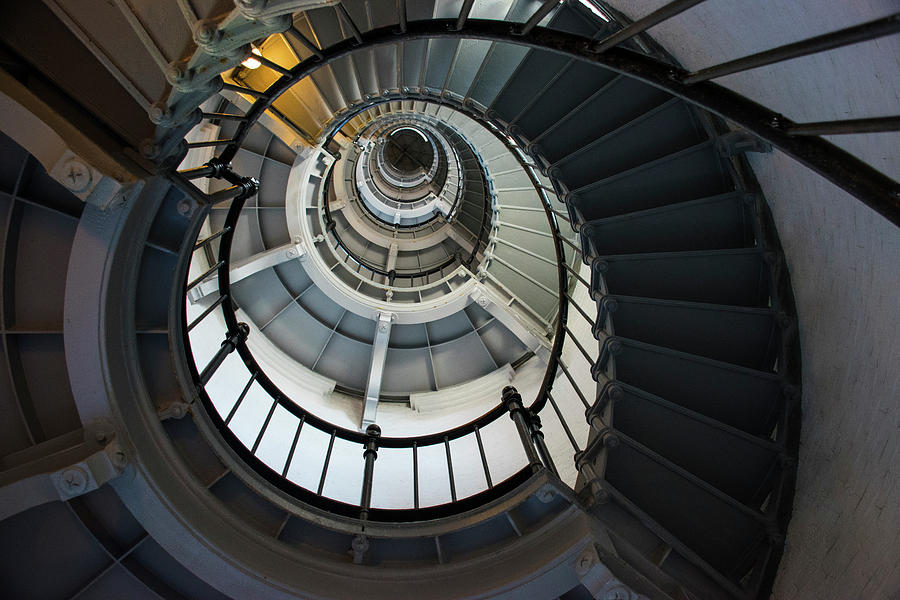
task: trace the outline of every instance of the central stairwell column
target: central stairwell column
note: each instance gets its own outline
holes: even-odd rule
[[[362,431],[375,422],[378,402],[392,324],[395,315],[391,313],[379,312],[377,320],[370,367],[368,376],[361,423]]]

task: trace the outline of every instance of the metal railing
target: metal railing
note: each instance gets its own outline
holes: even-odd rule
[[[558,370],[572,384],[585,408],[593,433],[591,445],[612,448],[620,441],[609,426],[611,406],[622,393],[614,378],[615,337],[610,316],[616,300],[606,292],[601,275],[592,284],[598,291],[598,315],[594,317],[573,301],[571,285],[590,285],[565,260],[567,247],[578,253],[583,249],[559,233],[557,220],[569,221],[546,200],[546,192],[565,193],[555,182],[548,190],[532,171],[532,181],[544,200],[549,220],[553,225],[559,277],[559,312],[548,367],[537,398],[527,409],[513,391],[504,392],[504,403],[468,424],[440,433],[416,438],[383,438],[374,429],[364,433],[336,428],[288,400],[261,371],[246,347],[244,330],[236,320],[229,291],[227,253],[237,214],[253,184],[226,169],[252,126],[287,89],[317,69],[361,49],[413,39],[466,38],[523,45],[535,49],[549,49],[581,61],[593,63],[653,85],[725,119],[788,154],[854,196],[896,224],[900,225],[900,184],[820,136],[900,130],[900,116],[840,120],[818,123],[798,123],[710,81],[719,77],[900,32],[900,14],[803,40],[694,72],[636,51],[630,44],[647,30],[700,3],[704,0],[676,0],[598,41],[536,25],[559,4],[558,0],[547,0],[525,23],[515,24],[467,18],[472,2],[466,2],[458,18],[408,22],[404,2],[398,2],[397,24],[366,32],[352,27],[353,36],[321,50],[291,26],[286,32],[314,53],[291,69],[273,69],[279,76],[265,91],[218,83],[207,89],[206,96],[224,88],[254,97],[233,138],[202,143],[224,148],[214,162],[189,172],[170,174],[175,181],[203,204],[234,200],[225,229],[215,234],[221,242],[220,258],[213,268],[219,275],[220,297],[187,327],[192,328],[219,307],[223,312],[229,332],[220,353],[238,352],[252,372],[251,383],[260,383],[277,402],[301,418],[290,456],[303,427],[314,426],[329,434],[365,447],[363,492],[358,507],[326,502],[319,493],[299,489],[282,477],[268,478],[276,485],[285,486],[301,500],[325,502],[331,510],[364,519],[382,515],[370,508],[372,468],[378,448],[399,447],[412,449],[415,509],[419,509],[417,449],[431,445],[445,445],[452,490],[453,480],[449,441],[471,434],[477,438],[488,492],[495,491],[504,484],[493,485],[483,450],[481,428],[504,414],[511,414],[529,461],[519,477],[538,467],[555,470],[533,421],[548,404],[560,420],[575,453],[577,468],[595,500],[617,495],[585,457],[589,448],[581,447],[565,420],[552,389]],[[181,139],[199,120],[217,118],[198,111],[195,95],[189,102],[177,87],[174,101],[166,110],[166,122],[172,125],[159,139],[152,156],[170,167],[179,163],[191,146]],[[560,357],[568,339],[588,363],[601,385],[599,395],[589,401]],[[580,342],[569,323],[570,306],[591,325],[603,348],[597,360]],[[739,595],[744,593],[657,527],[658,534],[715,581]],[[188,183],[195,177],[224,177],[232,187],[206,196]],[[442,102],[484,121],[491,121],[474,106],[442,97]],[[222,362],[217,358],[196,374],[201,398],[206,394],[202,385]],[[458,508],[496,496],[488,493],[457,502]],[[621,504],[645,524],[648,518],[621,497]],[[268,468],[245,450],[243,456],[265,475]],[[777,429],[782,437],[791,425],[780,421]],[[499,136],[511,139],[515,134],[494,127]],[[235,446],[242,447],[224,427],[223,434]],[[785,285],[776,271],[774,288]],[[408,93],[407,97],[429,98],[425,94]],[[325,479],[329,465],[326,458],[321,481]],[[342,115],[333,125],[347,121]]]
[[[230,248],[244,202],[254,194],[259,185],[255,181],[239,177],[227,166],[215,159],[205,166],[171,175],[181,185],[200,177],[220,178],[241,183],[230,188],[228,194],[219,192],[205,195],[203,206],[232,201],[222,229],[195,243],[195,251],[207,251],[215,240],[220,244],[213,265],[191,282],[185,281],[185,292],[215,272],[218,278],[219,296],[197,317],[188,324],[185,304],[185,331],[191,331],[217,310],[221,311],[227,333],[218,351],[204,366],[190,365],[196,376],[198,394],[220,432],[232,448],[271,483],[299,499],[343,515],[362,519],[415,520],[450,514],[478,506],[510,490],[541,468],[557,472],[542,434],[540,413],[549,402],[562,427],[577,448],[571,429],[550,393],[557,368],[561,367],[583,402],[585,397],[561,360],[562,345],[571,331],[565,325],[571,279],[557,220],[566,218],[553,210],[548,188],[539,183],[536,165],[504,135],[495,131],[496,138],[515,154],[532,181],[544,207],[557,253],[561,304],[558,313],[557,334],[542,387],[536,400],[527,406],[514,388],[507,388],[499,404],[473,421],[442,432],[408,438],[385,438],[373,427],[363,433],[336,426],[306,410],[282,392],[258,364],[247,346],[249,327],[237,321],[230,286]],[[279,405],[299,419],[287,460],[279,475],[255,455],[265,432],[265,425],[249,449],[227,427],[253,385],[260,385],[273,400],[265,424]],[[414,503],[412,509],[373,509],[370,504],[374,472],[372,465],[380,447],[412,450],[412,482],[414,490]],[[361,499],[358,507],[323,496],[335,438],[361,445],[365,450]],[[518,472],[504,481],[494,484],[483,439],[484,428],[508,413],[513,420],[528,463]],[[314,428],[326,434],[330,440],[316,490],[303,488],[286,478],[303,428]],[[421,464],[417,455],[424,447],[444,445],[451,497],[449,504],[427,507],[419,505],[419,483]],[[457,497],[450,442],[473,435],[479,449],[485,484],[483,491],[467,498]],[[227,415],[219,415],[206,387],[227,357],[236,351],[251,374]],[[185,336],[186,356],[193,356],[189,336]],[[194,187],[193,196],[204,195]]]

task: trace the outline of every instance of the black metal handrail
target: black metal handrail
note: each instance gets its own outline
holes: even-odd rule
[[[866,163],[822,138],[805,132],[801,123],[795,123],[782,115],[718,84],[694,79],[697,75],[666,62],[619,46],[605,48],[605,40],[596,41],[574,34],[536,26],[518,28],[501,21],[466,18],[461,29],[456,29],[457,19],[433,19],[425,21],[409,21],[399,30],[393,25],[362,32],[359,39],[345,39],[303,60],[280,76],[264,92],[232,86],[256,97],[244,120],[239,122],[234,137],[228,141],[220,157],[225,163],[231,160],[252,126],[265,111],[296,82],[326,65],[360,50],[407,40],[445,38],[466,38],[508,43],[557,52],[579,60],[594,63],[657,87],[734,123],[794,158],[859,199],[894,223],[900,225],[900,184]],[[900,32],[900,13],[880,20],[767,51],[767,64]],[[894,130],[897,126],[897,117],[888,117],[878,122],[861,125],[863,131]],[[654,18],[642,26],[630,30],[625,42],[657,22]],[[853,133],[857,131],[851,122],[842,122],[838,133]],[[755,61],[749,61],[734,72],[753,68]],[[172,144],[165,144],[161,147],[172,148]],[[678,0],[671,4],[684,4]]]
[[[404,10],[399,14],[400,33],[390,27],[363,33],[353,26],[353,38],[315,52],[316,57],[301,62],[263,92],[251,92],[258,97],[230,141],[219,158],[229,161],[252,125],[288,87],[321,66],[358,50],[403,39],[468,37],[550,49],[584,61],[592,62],[650,83],[746,128],[842,187],[891,220],[900,225],[900,185],[816,135],[893,130],[898,127],[898,117],[799,125],[722,87],[703,81],[723,73],[738,71],[898,31],[898,16],[794,44],[696,73],[688,73],[672,65],[615,46],[703,0],[676,0],[606,39],[598,41],[535,26],[558,3],[549,0],[523,26],[511,28],[501,23],[467,19],[472,3],[467,1],[458,19],[407,23]],[[300,427],[310,423],[337,437],[362,444],[366,449],[366,474],[358,507],[325,499],[290,482],[264,465],[225,428],[223,434],[241,455],[276,486],[289,488],[299,498],[327,505],[333,512],[370,519],[379,513],[370,509],[372,464],[380,447],[411,448],[413,453],[416,510],[387,512],[378,518],[419,518],[431,514],[441,514],[482,502],[493,492],[527,478],[531,469],[554,469],[533,416],[550,403],[576,453],[576,463],[585,484],[597,498],[611,496],[712,579],[728,590],[742,591],[639,512],[607,482],[601,482],[572,433],[551,391],[557,369],[562,371],[582,400],[595,436],[589,447],[618,444],[615,432],[603,421],[603,410],[623,392],[615,382],[608,382],[595,399],[586,399],[560,358],[567,335],[590,364],[591,359],[567,325],[570,281],[563,243],[578,248],[559,233],[557,219],[566,219],[546,201],[545,189],[529,166],[526,170],[543,199],[553,234],[559,275],[560,306],[551,358],[536,401],[527,409],[513,390],[504,390],[504,403],[467,424],[448,431],[414,438],[382,438],[371,431],[365,434],[335,427],[288,401],[282,405],[300,418]],[[474,433],[481,450],[488,491],[443,507],[418,508],[417,448],[441,443],[446,447],[452,497],[456,501],[449,441]],[[493,487],[481,440],[480,428],[507,412],[511,413],[527,454],[529,465],[507,481]],[[219,355],[236,350],[251,371],[251,383],[258,382],[278,403],[286,400],[258,366],[246,346],[244,330],[237,321],[230,301],[227,266],[222,260],[221,246],[231,243],[236,217],[221,236],[219,265],[220,298],[216,301],[224,310],[228,334],[214,360],[222,363]],[[225,199],[236,196],[228,216],[244,202],[246,189],[235,183],[218,196]],[[446,97],[440,100],[484,121],[487,117]],[[595,335],[603,329],[609,316],[608,309],[592,323]],[[209,366],[200,374],[192,364],[198,382],[210,377]],[[574,302],[570,302],[581,316],[591,323],[591,317]],[[603,297],[601,311],[609,308],[611,298]],[[575,285],[587,283],[573,270]],[[551,178],[558,195],[566,192]],[[172,175],[181,184],[188,182],[185,176]],[[785,423],[778,423],[779,436],[784,435]],[[502,140],[507,131],[494,133]],[[771,510],[778,510],[779,497]]]
[[[328,467],[327,457],[318,491],[314,493],[285,479],[289,463],[282,474],[276,473],[242,444],[228,427],[228,422],[252,385],[257,384],[278,404],[300,419],[301,427],[310,426],[331,434],[332,442],[336,438],[364,445],[370,443],[371,435],[337,426],[306,410],[288,398],[266,374],[256,361],[246,344],[248,328],[237,320],[230,290],[230,250],[238,219],[245,201],[255,193],[257,182],[237,175],[217,158],[207,165],[191,172],[192,178],[203,176],[217,177],[240,183],[242,192],[234,196],[221,231],[213,235],[219,240],[218,261],[212,270],[217,273],[220,296],[213,304],[221,308],[227,332],[226,340],[211,362],[199,373],[195,364],[189,365],[197,383],[197,391],[209,414],[230,446],[270,482],[301,500],[327,508],[337,514],[355,517],[363,510],[366,518],[385,520],[411,520],[457,513],[480,505],[512,489],[526,479],[539,466],[531,459],[526,467],[499,484],[492,484],[487,459],[482,455],[487,490],[463,499],[453,498],[449,504],[427,507],[397,510],[373,509],[364,505],[365,489],[359,507],[321,496]],[[447,448],[448,467],[452,476],[448,442],[470,435],[475,435],[481,449],[481,430],[505,414],[511,414],[525,446],[526,456],[539,456],[547,468],[555,469],[544,445],[537,415],[544,407],[552,384],[564,340],[557,335],[541,391],[531,406],[511,409],[507,399],[472,421],[442,432],[403,438],[378,437],[378,447],[412,449],[415,453],[419,448],[442,444]],[[252,375],[227,418],[219,417],[205,387],[227,355],[235,350]],[[534,184],[544,206],[558,258],[565,259],[556,217],[543,186],[539,183],[533,170],[537,166],[525,163],[522,154],[513,151]],[[568,277],[564,263],[558,263],[560,290],[560,318],[565,319],[568,296]],[[184,174],[171,173],[173,180],[181,186],[192,185],[192,196],[202,195]],[[521,429],[523,420],[515,416],[519,410],[531,415],[527,432]],[[488,127],[509,150],[515,150],[508,137]],[[183,313],[185,331],[213,311],[206,311],[188,326],[185,306]],[[185,335],[186,356],[192,356],[189,337]],[[196,249],[208,246],[204,240],[195,244]],[[214,193],[205,197],[208,206]],[[568,431],[570,427],[562,420],[563,428]],[[370,480],[363,482],[364,487],[372,485]],[[455,489],[455,482],[451,479],[451,490]],[[556,329],[563,332],[564,323]]]
[[[662,65],[649,58],[616,48],[606,49],[578,36],[553,30],[534,27],[511,32],[501,22],[464,19],[458,29],[446,28],[448,20],[435,20],[407,23],[402,36],[411,39],[454,37],[465,37],[522,44],[537,48],[551,48],[582,60],[588,60],[641,79],[746,125],[757,125],[749,128],[756,133],[760,124],[745,116],[735,119],[732,111],[722,109],[722,99],[734,100],[734,94],[711,84],[696,84],[690,91],[669,65],[665,65],[665,77],[661,71]],[[283,75],[264,92],[251,91],[258,98],[241,121],[233,138],[216,142],[226,148],[218,157],[221,164],[232,158],[248,132],[249,128],[276,99],[296,82],[324,65],[363,48],[396,42],[398,33],[389,27],[357,34],[354,41],[345,40],[317,53],[316,57],[301,61],[295,68],[278,70]],[[555,222],[556,214],[549,205],[544,205],[554,233],[555,250],[559,267],[560,307],[555,338],[549,365],[537,399],[531,408],[540,411],[549,398],[566,332],[568,288],[568,276],[565,272],[565,251]],[[478,419],[455,430],[415,439],[418,444],[435,443],[463,435],[470,426],[482,426],[500,413],[498,407]],[[220,291],[223,309],[232,308],[227,282],[227,262],[219,261]],[[410,447],[410,440],[383,438],[380,443],[386,447]],[[224,310],[229,331],[236,331],[237,324],[232,310]],[[342,438],[360,442],[362,434],[347,430],[339,432]],[[258,367],[250,358],[245,345],[239,342],[237,348],[247,364]],[[868,188],[885,186],[884,177],[868,178]],[[745,99],[738,104],[758,114],[765,114],[766,108],[748,105]],[[215,197],[225,199],[240,192],[240,188],[234,186]],[[222,236],[221,248],[230,245],[231,231]],[[537,190],[544,196],[544,192],[533,173],[528,171]],[[315,416],[303,413],[307,423],[315,422]],[[776,132],[763,129],[764,137],[774,136]],[[789,150],[799,148],[778,141]],[[470,114],[474,112],[468,107],[458,107]],[[237,199],[232,205],[232,209],[243,203]],[[786,124],[780,120],[778,129]],[[262,373],[260,382],[267,380]],[[280,391],[274,397],[281,397]]]

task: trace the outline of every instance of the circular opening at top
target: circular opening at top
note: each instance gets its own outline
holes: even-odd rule
[[[423,132],[413,127],[404,127],[395,130],[389,134],[385,143],[384,152],[385,158],[394,169],[406,176],[411,176],[429,171],[435,159],[433,146]]]

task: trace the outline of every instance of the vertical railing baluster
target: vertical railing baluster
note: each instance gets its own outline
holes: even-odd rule
[[[282,472],[282,476],[286,478],[296,449],[301,431],[305,421],[305,414],[300,419],[292,443],[285,465]]]
[[[278,403],[274,398],[269,411],[268,412],[265,420],[255,440],[251,450],[251,454],[255,454],[261,442],[265,432],[270,422]]]
[[[336,435],[336,430],[332,430],[330,439],[326,454],[325,460],[322,471],[317,491],[317,495],[322,495],[328,469],[333,448]]]
[[[531,434],[532,440],[545,467],[558,477],[558,472],[553,461],[550,453],[545,441],[543,433],[541,429],[541,421],[539,415],[532,413],[530,421],[531,427]]]
[[[215,302],[206,309],[186,327],[188,333],[207,316],[210,314],[228,298],[227,294],[219,296],[219,297]]]
[[[258,372],[254,372],[241,392],[235,403],[229,412],[225,420],[225,425],[228,426],[252,385],[256,379]]]
[[[486,481],[487,486],[489,489],[493,487],[492,481],[484,448],[479,427],[475,424],[474,429],[478,445]]]
[[[400,33],[406,33],[407,29],[407,13],[406,0],[397,0],[398,14],[399,27]]]
[[[237,345],[244,342],[249,334],[249,326],[245,323],[239,323],[237,331],[229,332],[219,349],[207,365],[199,375],[200,383],[205,386],[230,353],[234,351]]]
[[[378,441],[381,434],[381,430],[379,426],[375,424],[370,424],[366,430],[366,436],[365,449],[363,454],[365,463],[364,470],[360,504],[360,519],[366,522],[370,510],[373,482],[374,466],[378,451]]]
[[[194,249],[195,251],[207,245],[216,239],[217,239],[226,233],[231,231],[231,227],[224,227],[224,228],[202,240],[196,243],[195,244]]]
[[[451,499],[454,503],[457,499],[455,480],[453,470],[450,446],[448,437],[444,435],[443,439],[445,448],[448,470],[449,484],[450,482]]]
[[[544,467],[532,441],[531,434],[531,429],[529,423],[529,416],[523,404],[521,396],[515,387],[511,386],[506,386],[502,392],[502,398],[516,427],[532,472],[538,472]]]
[[[419,509],[419,482],[418,465],[417,446],[417,442],[413,442],[413,476],[414,498],[414,508]]]
[[[557,404],[551,393],[547,390],[547,397],[559,420],[568,438],[576,453],[580,452],[580,448]]]
[[[455,26],[455,30],[458,31],[462,30],[468,18],[474,3],[474,0],[464,0],[457,19]]]

